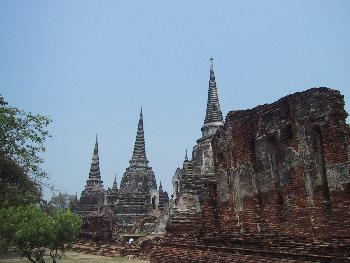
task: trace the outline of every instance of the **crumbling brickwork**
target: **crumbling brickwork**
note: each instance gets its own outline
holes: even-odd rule
[[[223,232],[249,234],[290,235],[321,240],[334,238],[339,240],[350,235],[349,204],[350,199],[349,190],[350,181],[349,170],[349,128],[345,122],[346,115],[343,99],[339,92],[324,88],[310,90],[285,97],[273,104],[260,106],[250,110],[232,112],[228,114],[225,127],[213,141],[216,167],[218,178],[217,190],[218,194],[218,208],[224,213],[218,215],[224,218],[226,214],[234,218],[235,229],[222,229]],[[228,207],[233,210],[226,211]]]
[[[179,227],[169,226],[167,234],[157,249],[153,249],[150,262],[282,262],[346,262],[350,261],[350,129],[345,120],[347,115],[344,109],[344,98],[338,91],[325,88],[315,88],[287,96],[274,103],[262,105],[249,110],[233,111],[227,115],[224,127],[218,131],[212,141],[216,180],[207,182],[206,198],[202,204],[200,218],[195,221],[188,235],[178,231]]]

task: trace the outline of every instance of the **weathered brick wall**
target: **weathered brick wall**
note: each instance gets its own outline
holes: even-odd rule
[[[343,96],[337,91],[325,88],[316,88],[287,96],[274,103],[263,105],[249,110],[229,112],[224,126],[212,141],[216,178],[216,182],[208,182],[206,197],[202,205],[200,220],[191,228],[197,235],[185,235],[176,229],[181,229],[180,225],[169,230],[159,247],[151,253],[151,262],[282,262],[350,262],[350,130],[345,121],[347,114],[344,109]]]
[[[217,173],[220,177],[218,183],[219,207],[223,210],[218,216],[224,221],[229,215],[242,234],[253,234],[290,235],[323,240],[330,238],[345,238],[350,236],[349,182],[350,184],[348,143],[349,137],[349,128],[345,122],[346,114],[342,95],[336,91],[324,88],[319,88],[287,96],[272,104],[260,106],[246,111],[230,112],[227,117],[225,127],[217,137],[213,140]],[[226,223],[220,226],[225,233],[227,227]],[[235,236],[235,232],[229,229],[228,233]]]

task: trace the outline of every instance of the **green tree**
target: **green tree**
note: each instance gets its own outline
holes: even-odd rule
[[[71,202],[75,200],[75,196],[74,195],[70,195],[66,193],[62,193],[60,191],[58,195],[56,195],[52,196],[50,202],[53,207],[58,209],[65,210],[69,209],[70,207]]]
[[[74,214],[69,211],[63,212],[61,210],[57,210],[50,216],[49,231],[51,236],[47,242],[47,246],[50,251],[50,255],[54,263],[56,262],[56,258],[65,252],[66,245],[71,245],[75,241],[80,229],[82,222],[78,216]]]
[[[44,161],[39,155],[45,151],[44,142],[50,136],[46,128],[51,121],[47,116],[35,115],[31,113],[27,113],[14,107],[9,106],[7,102],[0,95],[0,207],[5,207],[21,205],[25,205],[31,203],[38,203],[41,198],[41,192],[42,180],[47,174],[41,169],[40,164]]]
[[[46,173],[41,169],[40,165],[43,161],[39,154],[45,151],[44,142],[50,135],[46,129],[51,121],[49,117],[25,112],[14,107],[9,106],[7,102],[0,95],[0,158],[14,161],[17,165],[23,169],[24,173],[35,179],[40,179],[45,177]]]
[[[3,158],[0,158],[0,208],[3,207],[26,205],[33,203],[37,203],[41,200],[41,195],[40,186],[37,184],[26,175],[21,167],[18,166],[14,161]]]
[[[23,206],[4,208],[0,209],[0,238],[4,241],[7,246],[14,246],[33,263],[45,263],[44,256],[48,250],[53,262],[56,262],[57,257],[64,253],[66,245],[71,244],[77,238],[81,224],[81,219],[77,216],[68,211],[68,212],[57,210],[51,214],[44,213],[37,205]]]

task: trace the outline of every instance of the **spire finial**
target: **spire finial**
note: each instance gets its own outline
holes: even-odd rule
[[[210,60],[210,70],[213,71],[213,58],[211,55]]]
[[[187,148],[186,150],[185,157],[185,161],[188,161]]]
[[[95,142],[94,151],[94,155],[98,156],[98,134],[96,134]]]
[[[117,183],[116,179],[116,175],[115,173],[114,181],[112,185],[112,190],[114,191],[118,191]]]
[[[162,184],[160,179],[160,183],[159,188],[162,188]]]
[[[96,132],[96,143],[98,140],[98,134]]]

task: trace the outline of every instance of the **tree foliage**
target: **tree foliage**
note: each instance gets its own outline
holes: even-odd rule
[[[75,240],[79,232],[82,222],[78,216],[74,214],[69,211],[63,212],[57,209],[50,218],[50,222],[49,227],[50,237],[48,240],[47,248],[48,247],[50,251],[50,255],[55,263],[56,257],[61,253],[65,251],[66,244],[72,244]]]
[[[78,234],[81,224],[81,219],[77,216],[68,211],[64,212],[59,210],[54,211],[51,215],[44,212],[36,205],[31,205],[29,206],[4,208],[0,209],[0,238],[6,242],[7,246],[16,246],[32,263],[43,263],[45,253],[49,252],[53,262],[56,262],[56,258],[62,253],[64,253],[66,245],[73,242]]]
[[[11,160],[24,170],[24,173],[38,179],[45,177],[46,173],[41,169],[40,165],[43,161],[39,154],[45,151],[44,142],[50,135],[46,129],[51,121],[49,117],[41,115],[35,115],[25,112],[14,107],[9,106],[7,102],[0,95],[0,158]]]
[[[66,193],[63,193],[59,192],[58,195],[56,195],[52,196],[50,202],[53,208],[59,209],[62,210],[66,210],[70,208],[71,203],[75,201],[76,197],[75,195],[70,195]]]
[[[15,206],[26,205],[33,203],[39,203],[41,196],[40,186],[28,177],[24,172],[22,168],[17,165],[14,161],[3,158],[0,157],[0,208],[5,207]]]
[[[47,116],[35,115],[23,111],[11,106],[0,96],[0,246],[16,246],[31,262],[44,263],[44,254],[48,251],[54,263],[56,261],[56,257],[65,251],[66,245],[74,241],[79,231],[81,223],[81,219],[69,211],[64,211],[53,207],[47,211],[38,205],[40,200],[43,206],[45,202],[41,198],[41,187],[42,179],[46,177],[46,173],[40,167],[44,159],[39,155],[45,151],[44,142],[50,136],[46,128],[51,121]]]

